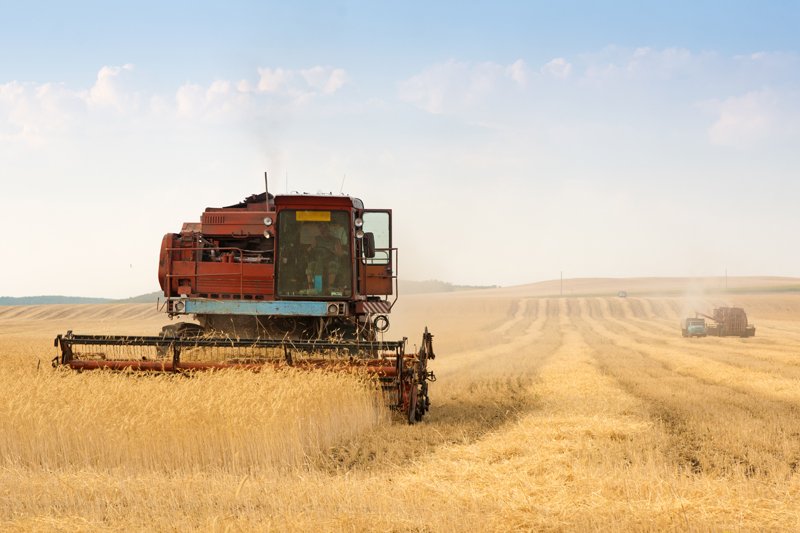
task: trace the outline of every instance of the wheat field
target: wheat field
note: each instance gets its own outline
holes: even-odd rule
[[[422,424],[404,425],[385,410],[370,382],[351,375],[293,372],[222,372],[191,377],[59,372],[49,367],[56,333],[155,333],[165,321],[150,305],[104,305],[0,307],[0,530],[233,531],[379,530],[384,531],[665,531],[800,530],[800,296],[797,279],[733,279],[726,292],[709,280],[570,280],[562,298],[558,282],[511,288],[401,297],[392,323],[391,336],[409,335],[412,349],[426,324],[434,334],[436,382],[431,385],[432,409]],[[681,338],[678,321],[687,314],[725,304],[743,306],[758,329],[754,338]],[[618,288],[630,291],[627,298],[615,297]]]

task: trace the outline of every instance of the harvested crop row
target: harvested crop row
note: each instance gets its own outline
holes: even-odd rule
[[[604,372],[612,376],[634,395],[647,401],[654,416],[662,421],[675,438],[672,448],[677,460],[692,471],[713,472],[719,475],[756,475],[779,478],[793,473],[800,459],[800,445],[796,438],[800,433],[797,406],[758,395],[719,383],[711,383],[697,376],[676,371],[675,365],[656,357],[645,348],[636,349],[618,342],[619,335],[611,332],[594,318],[588,318],[577,325],[589,344],[604,347],[595,351],[595,356]]]

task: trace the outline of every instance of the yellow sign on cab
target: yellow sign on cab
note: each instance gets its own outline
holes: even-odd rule
[[[311,222],[331,222],[331,211],[296,211],[296,221]]]

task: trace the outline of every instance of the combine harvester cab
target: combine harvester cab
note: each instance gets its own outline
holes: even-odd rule
[[[61,352],[53,363],[79,370],[100,369],[173,372],[231,368],[261,369],[264,365],[363,372],[378,378],[392,407],[403,413],[410,423],[420,421],[429,408],[428,383],[436,379],[426,366],[433,357],[432,334],[425,330],[418,352],[406,354],[407,340],[389,341],[382,339],[389,326],[388,316],[397,300],[397,250],[392,243],[392,211],[365,209],[362,200],[348,196],[295,194],[276,196],[263,192],[231,206],[205,209],[199,223],[185,223],[181,231],[163,236],[157,275],[166,300],[160,308],[172,318],[195,318],[197,322],[181,322],[167,326],[156,336],[59,335],[54,342]]]

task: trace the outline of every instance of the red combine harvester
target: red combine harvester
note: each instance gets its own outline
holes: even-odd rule
[[[748,323],[748,319],[744,309],[736,307],[721,307],[713,309],[712,316],[697,312],[695,313],[697,318],[703,317],[711,321],[707,326],[707,334],[711,336],[728,336],[751,337],[755,335],[755,326]]]
[[[182,322],[163,327],[161,335],[151,337],[79,335],[68,332],[55,338],[61,353],[53,362],[78,370],[101,369],[175,372],[189,370],[236,368],[260,369],[264,364],[305,368],[330,368],[366,372],[378,377],[392,407],[402,412],[410,423],[420,421],[429,408],[428,383],[436,379],[426,363],[434,357],[431,334],[425,329],[418,353],[405,354],[407,339],[387,341],[382,338],[389,325],[388,315],[397,299],[397,249],[392,246],[392,210],[365,209],[362,200],[347,196],[298,194],[273,196],[264,192],[227,207],[206,209],[199,222],[184,223],[181,232],[164,235],[159,258],[158,278],[166,300],[162,308],[171,317],[195,317],[197,322]]]

